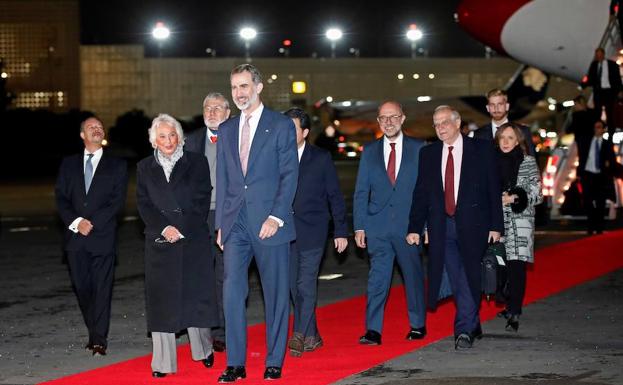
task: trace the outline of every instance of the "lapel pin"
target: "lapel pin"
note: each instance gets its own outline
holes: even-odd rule
[[[268,133],[269,131],[269,129],[266,129],[265,132]]]

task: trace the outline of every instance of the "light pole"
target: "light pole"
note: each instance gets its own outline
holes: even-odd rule
[[[331,44],[331,58],[335,58],[336,57],[335,53],[336,45],[337,41],[342,38],[343,34],[341,30],[338,28],[329,28],[326,32],[325,34],[326,38],[330,40]]]
[[[243,40],[244,40],[245,44],[245,56],[247,61],[251,61],[250,52],[250,46],[251,40],[253,40],[257,35],[257,31],[253,28],[249,27],[245,27],[240,30],[240,35]]]
[[[411,58],[414,59],[416,58],[416,49],[417,41],[421,39],[423,35],[422,31],[418,28],[416,24],[410,24],[406,34],[407,39],[411,42]]]
[[[163,22],[159,21],[152,30],[152,35],[154,39],[158,42],[159,57],[162,57],[162,48],[164,41],[168,39],[170,35],[170,30]]]

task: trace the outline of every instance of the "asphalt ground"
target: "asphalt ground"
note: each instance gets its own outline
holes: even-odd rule
[[[120,227],[108,356],[93,358],[84,349],[87,335],[71,286],[61,247],[61,227],[54,214],[51,180],[2,184],[0,191],[1,230],[0,239],[0,384],[33,384],[151,353],[151,340],[147,337],[144,307],[142,226],[133,209],[132,185],[124,220]],[[504,331],[504,320],[496,319],[484,323],[485,337],[470,351],[455,351],[450,337],[343,380],[337,384],[484,384],[623,384],[623,329],[620,315],[623,310],[623,269],[532,304],[525,308],[517,334]],[[319,281],[319,306],[365,294],[368,265],[367,255],[354,247],[352,241],[345,253],[337,256],[329,247],[320,274],[342,274],[342,278]],[[551,221],[537,229],[536,248],[585,237],[581,221]],[[252,272],[248,308],[248,324],[263,322],[263,305],[257,275]],[[346,198],[352,195],[356,163],[337,165]],[[608,224],[608,229],[621,228],[619,220]],[[394,284],[402,284],[398,273],[394,275]],[[597,250],[591,258],[598,257],[599,252],[622,252]]]

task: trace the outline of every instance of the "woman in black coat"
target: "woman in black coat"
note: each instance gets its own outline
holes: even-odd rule
[[[207,367],[212,367],[214,360],[210,327],[217,325],[214,270],[214,261],[211,252],[211,234],[207,221],[210,203],[211,189],[209,166],[204,156],[183,151],[184,137],[180,124],[169,115],[162,114],[155,118],[149,131],[150,141],[155,149],[154,155],[144,159],[137,165],[137,204],[139,213],[145,224],[145,277],[147,325],[153,341],[152,372],[153,377],[163,377],[177,371],[175,333],[188,328],[193,360],[200,361]]]

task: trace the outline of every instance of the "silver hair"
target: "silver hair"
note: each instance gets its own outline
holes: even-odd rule
[[[167,114],[160,114],[155,118],[153,119],[151,127],[148,130],[149,140],[153,148],[156,148],[156,141],[157,131],[158,127],[162,124],[167,124],[175,128],[179,139],[178,146],[184,146],[185,140],[184,133],[180,123],[176,119],[171,116]]]
[[[452,119],[456,121],[460,121],[461,117],[458,111],[454,108],[448,105],[439,105],[434,109],[433,116],[439,112],[444,111],[450,111]]]
[[[222,100],[226,108],[226,109],[230,109],[229,102],[227,98],[222,94],[218,92],[210,92],[204,99],[203,103],[203,107],[204,109],[206,105],[209,100],[214,99],[218,99]]]
[[[251,64],[246,63],[237,66],[232,70],[230,76],[234,75],[239,73],[248,72],[251,74],[253,83],[257,85],[258,84],[262,82],[262,77],[260,72],[256,67]]]

